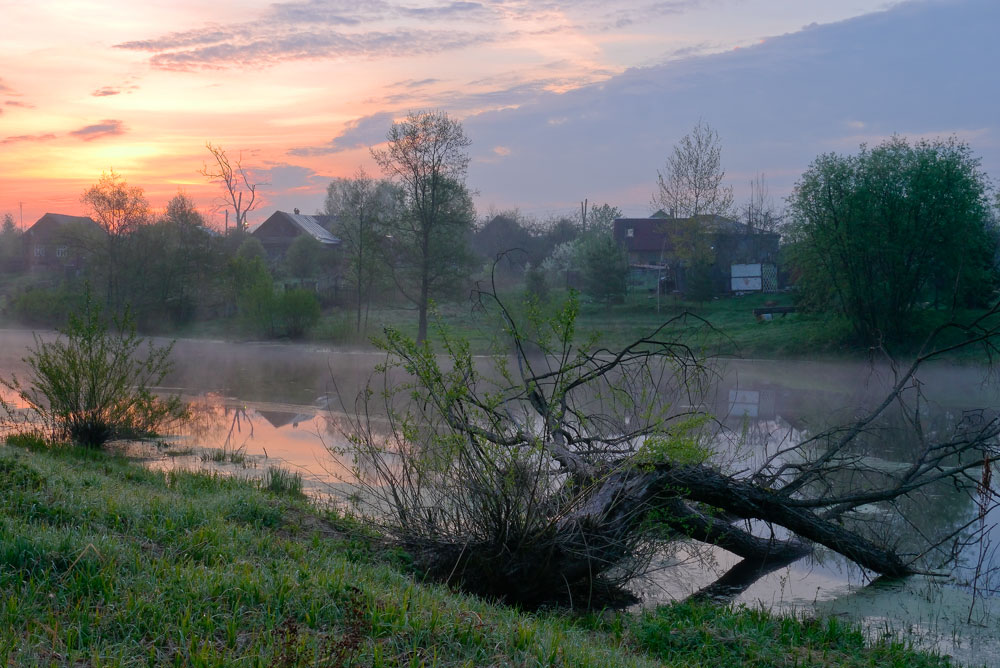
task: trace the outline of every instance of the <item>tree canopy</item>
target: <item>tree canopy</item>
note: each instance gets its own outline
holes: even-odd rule
[[[905,331],[909,315],[923,305],[954,307],[981,305],[989,301],[996,286],[995,236],[990,219],[988,181],[968,146],[954,138],[916,141],[913,145],[898,135],[871,149],[863,145],[856,156],[826,154],[818,157],[799,180],[790,199],[792,256],[803,299],[818,308],[837,311],[850,318],[858,334],[869,339],[894,338]]]
[[[347,279],[355,294],[356,320],[356,331],[362,332],[362,313],[367,314],[373,295],[385,271],[386,236],[393,227],[392,223],[402,212],[403,193],[401,189],[390,181],[373,179],[360,167],[353,177],[334,179],[328,186],[324,212],[334,217],[333,231],[341,241]]]
[[[684,136],[674,147],[663,172],[658,172],[658,191],[654,198],[654,205],[660,207],[673,217],[690,218],[702,215],[728,215],[731,211],[733,203],[732,187],[722,185],[725,173],[721,163],[721,144],[717,132],[705,122],[699,121],[689,134]]]
[[[410,112],[404,121],[393,124],[387,134],[387,148],[372,151],[372,156],[386,175],[400,185],[405,192],[406,213],[394,221],[392,252],[397,273],[397,285],[418,310],[418,340],[426,339],[428,306],[433,293],[443,288],[453,288],[468,265],[467,236],[471,231],[475,217],[474,208],[464,182],[469,159],[467,148],[471,144],[460,122],[439,111]]]

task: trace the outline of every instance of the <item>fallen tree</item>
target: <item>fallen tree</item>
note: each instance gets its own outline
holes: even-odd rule
[[[431,575],[477,593],[527,605],[560,599],[579,602],[641,574],[655,550],[682,538],[721,547],[744,560],[704,593],[742,589],[761,574],[799,558],[821,545],[880,575],[903,576],[921,571],[921,558],[949,536],[924,536],[918,549],[903,552],[883,525],[874,525],[856,510],[880,504],[886,508],[943,481],[959,486],[988,506],[995,501],[988,474],[996,453],[1000,419],[986,414],[956,423],[945,433],[924,431],[918,371],[923,364],[959,346],[982,344],[991,352],[1000,311],[996,308],[964,328],[961,343],[934,348],[931,341],[908,368],[892,367],[896,379],[883,401],[856,421],[759,454],[753,467],[742,461],[728,462],[711,448],[712,419],[701,408],[701,396],[712,380],[712,368],[699,356],[693,342],[708,324],[689,315],[676,317],[617,351],[600,347],[595,340],[575,341],[576,302],[572,297],[557,316],[547,319],[531,306],[517,317],[492,291],[479,294],[479,306],[497,316],[508,345],[484,364],[471,354],[467,343],[442,335],[444,356],[389,329],[379,344],[387,354],[379,387],[372,385],[359,399],[355,419],[346,430],[353,446],[340,452],[352,457],[360,491],[353,497],[361,511],[414,556],[418,566]],[[915,446],[909,462],[889,469],[871,464],[855,447],[891,410],[910,428]],[[372,415],[388,415],[390,429],[375,428]]]

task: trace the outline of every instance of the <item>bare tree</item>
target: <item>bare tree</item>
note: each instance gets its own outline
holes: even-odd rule
[[[404,188],[408,215],[398,217],[394,236],[397,249],[405,255],[405,263],[411,270],[408,277],[417,283],[412,287],[407,280],[396,282],[418,309],[418,340],[423,341],[427,334],[427,311],[432,292],[438,284],[454,283],[455,270],[462,265],[462,255],[466,253],[465,234],[471,230],[475,217],[464,181],[469,160],[467,149],[471,142],[466,136],[461,123],[442,111],[409,112],[404,121],[392,125],[387,135],[387,147],[379,150],[372,149],[371,154],[384,173]]]
[[[744,558],[719,584],[744,586],[757,576],[805,555],[818,543],[877,573],[898,577],[922,570],[921,555],[962,531],[961,527],[942,536],[919,535],[920,546],[904,552],[885,524],[875,524],[861,506],[886,508],[888,521],[900,518],[898,504],[939,483],[954,485],[973,496],[997,454],[1000,417],[985,414],[932,431],[925,426],[917,375],[920,366],[954,348],[928,348],[908,367],[899,369],[890,393],[871,411],[854,422],[794,443],[784,443],[755,459],[727,463],[711,450],[701,431],[712,419],[696,407],[712,372],[695,354],[698,319],[677,317],[618,351],[573,342],[576,305],[572,301],[552,320],[529,314],[527,322],[517,322],[494,292],[482,294],[481,305],[497,315],[513,352],[495,357],[493,367],[485,370],[462,342],[444,341],[449,358],[443,364],[431,350],[390,330],[381,344],[388,355],[384,385],[360,395],[358,417],[351,428],[356,470],[376,522],[408,549],[427,572],[479,593],[531,605],[563,596],[591,595],[603,580],[625,580],[643,570],[653,549],[680,538],[719,547]],[[903,466],[874,466],[858,441],[879,435],[873,428],[895,405],[917,446]],[[992,344],[998,335],[999,306],[964,329],[968,343]],[[388,416],[389,432],[373,427],[375,410]],[[374,396],[385,400],[384,407],[370,404]],[[997,499],[986,483],[989,504]]]
[[[235,160],[231,160],[222,147],[207,142],[206,146],[215,161],[214,167],[209,167],[207,163],[203,163],[203,168],[199,173],[215,182],[221,184],[225,192],[227,206],[231,206],[234,212],[235,229],[238,236],[244,234],[248,230],[247,216],[253,209],[256,203],[256,189],[266,183],[262,182],[255,182],[247,169],[242,165],[242,151]]]
[[[758,172],[750,182],[750,195],[743,213],[744,219],[748,232],[753,233],[772,233],[778,231],[784,217],[782,212],[777,207],[768,190],[766,175]]]
[[[732,187],[722,185],[725,174],[721,161],[721,144],[717,132],[700,119],[697,125],[674,146],[672,155],[668,157],[665,170],[658,173],[658,191],[654,196],[653,205],[661,208],[673,217],[690,218],[702,215],[714,215],[725,216],[731,213],[733,202]]]

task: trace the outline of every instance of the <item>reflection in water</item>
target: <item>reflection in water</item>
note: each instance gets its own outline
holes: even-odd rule
[[[268,402],[246,402],[210,393],[194,398],[191,403],[191,420],[168,438],[169,448],[157,466],[166,467],[201,465],[223,471],[265,470],[269,466],[279,465],[302,475],[307,492],[326,495],[350,480],[350,472],[334,463],[327,449],[343,444],[338,418],[321,406],[301,406]],[[183,452],[184,456],[169,456],[172,452]]]
[[[809,614],[815,611],[864,620],[870,630],[890,628],[914,634],[914,639],[955,655],[959,660],[1000,665],[1000,641],[993,632],[1000,619],[1000,562],[996,547],[1000,541],[1000,509],[977,498],[981,467],[964,482],[935,484],[892,502],[875,502],[859,508],[847,520],[877,536],[891,537],[900,553],[910,553],[924,567],[947,577],[911,577],[890,585],[868,586],[872,576],[828,550],[819,549],[815,555],[760,579],[735,577],[740,601]],[[709,409],[720,418],[721,428],[715,443],[722,459],[752,468],[770,454],[855,419],[862,411],[884,397],[890,377],[887,371],[856,365],[733,363],[721,381]],[[845,467],[822,481],[831,495],[866,481],[875,487],[890,473],[910,467],[925,443],[975,432],[994,415],[977,407],[997,407],[998,388],[983,383],[981,369],[940,365],[926,370],[920,399],[888,411],[883,420],[871,425],[844,456]],[[738,564],[737,559],[719,550],[712,550],[712,564],[698,563],[668,570],[653,579],[660,589],[650,602],[692,595]],[[942,540],[933,550],[923,550],[926,543]]]

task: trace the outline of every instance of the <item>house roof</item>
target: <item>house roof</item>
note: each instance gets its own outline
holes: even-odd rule
[[[41,217],[25,232],[30,233],[46,228],[59,227],[69,224],[79,224],[99,228],[98,223],[88,216],[77,216],[65,214],[51,213],[46,213]]]
[[[255,228],[251,233],[255,234],[261,229],[275,221],[282,220],[296,227],[306,234],[311,236],[321,243],[327,245],[335,245],[340,243],[339,239],[322,226],[321,222],[332,217],[321,215],[309,215],[277,211]]]
[[[691,218],[673,218],[664,216],[663,211],[659,211],[648,218],[619,218],[613,222],[613,236],[616,241],[626,245],[629,251],[644,252],[670,250],[671,246],[668,240],[673,229],[678,222],[689,222]],[[694,217],[706,232],[718,234],[744,234],[748,231],[746,225],[735,220],[717,215],[701,215]],[[631,229],[632,233],[627,232]]]

